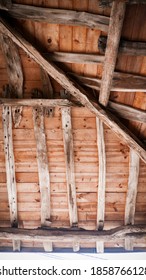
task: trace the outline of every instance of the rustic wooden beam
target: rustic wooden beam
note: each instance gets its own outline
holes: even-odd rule
[[[106,159],[105,148],[104,135],[104,131],[103,122],[98,118],[96,118],[97,134],[97,142],[98,152],[99,170],[98,189],[98,194],[97,213],[97,228],[98,230],[102,230],[104,226],[105,210],[105,196],[106,178]]]
[[[80,108],[81,104],[78,102],[72,102],[66,99],[22,99],[4,98],[0,98],[0,106],[4,106],[2,105],[9,106],[25,106],[37,107],[35,106],[46,107],[46,108],[49,107],[74,107],[79,106]]]
[[[6,171],[7,187],[9,204],[10,216],[11,226],[13,227],[17,227],[18,223],[17,204],[17,192],[16,187],[15,168],[15,164],[13,146],[12,127],[12,122],[11,107],[7,106],[3,106],[2,117],[3,126],[4,136],[4,147],[5,157]]]
[[[50,205],[50,178],[48,166],[47,148],[46,143],[46,139],[44,125],[44,115],[43,108],[39,107],[35,107],[34,109],[33,107],[33,113],[34,129],[36,142],[37,150],[38,173],[39,177],[39,181],[41,197],[41,224],[42,226],[46,226],[50,225],[50,216],[51,212]]]
[[[135,212],[136,200],[138,184],[139,173],[140,161],[139,157],[135,152],[134,150],[130,149],[130,155],[129,170],[129,174],[128,185],[126,201],[125,210],[125,225],[133,225],[134,223]]]
[[[126,5],[124,2],[114,1],[112,5],[109,27],[108,35],[107,44],[104,63],[103,72],[100,90],[99,97],[99,103],[103,105],[103,106],[107,106],[110,94],[113,76],[117,58],[120,39],[123,23],[124,17],[125,15]]]
[[[61,52],[54,52],[52,53],[45,53],[43,54],[47,60],[52,61],[58,62],[73,63],[77,63],[94,64],[100,64],[104,62],[104,55],[91,54],[79,53]]]
[[[13,239],[12,241],[13,245],[13,251],[17,251],[20,252],[21,248],[21,242],[22,241]]]
[[[50,78],[47,72],[43,70],[40,66],[41,70],[41,77],[42,81],[43,93],[43,98],[49,99],[53,99],[54,95],[54,93]],[[54,108],[49,106],[49,108],[48,106],[45,110],[45,115],[48,117],[53,117],[54,115]]]
[[[68,242],[72,242],[73,244],[74,240],[75,240],[79,242],[98,242],[102,241],[105,242],[110,240],[110,241],[118,239],[126,239],[124,238],[134,239],[132,238],[138,239],[145,238],[146,236],[146,225],[137,225],[132,226],[124,226],[108,230],[99,231],[95,230],[72,229],[55,229],[51,228],[47,229],[32,229],[34,230],[29,229],[7,228],[0,228],[0,239],[6,239],[4,240],[13,239],[24,241],[23,240],[47,242],[51,241],[52,242],[63,241]]]
[[[11,9],[12,5],[12,1],[10,0],[4,1],[6,0],[0,0],[0,9],[5,10]]]
[[[111,91],[130,92],[146,92],[146,77],[130,74],[118,72],[114,72],[113,80],[112,83],[111,87]],[[95,78],[87,77],[76,74],[70,72],[69,74],[72,78],[73,77],[83,85],[89,87],[98,91],[100,90],[101,83],[101,79],[97,78]]]
[[[99,6],[103,8],[107,7],[111,7],[112,3],[116,0],[99,0]],[[125,2],[125,3],[130,5],[137,4],[146,4],[145,0],[120,0],[121,2]]]
[[[134,108],[130,106],[117,103],[110,101],[109,101],[108,105],[108,109],[112,112],[116,112],[116,113],[119,117],[133,121],[137,121],[142,123],[146,123],[146,111]]]
[[[84,26],[89,28],[101,30],[105,32],[107,32],[108,31],[109,19],[107,16],[99,15],[86,12],[75,11],[71,10],[56,9],[39,7],[28,5],[16,4],[12,4],[11,8],[7,7],[8,14],[14,18],[25,20],[31,20],[39,22],[45,22],[53,24],[59,24],[75,26]],[[0,8],[3,9],[3,7]]]
[[[121,39],[120,42],[118,52],[120,54],[128,55],[133,56],[145,56],[146,54],[146,44],[145,42],[133,41],[127,41],[123,39]],[[101,54],[104,54],[106,49],[107,43],[107,37],[100,35],[98,41],[98,47]]]
[[[113,115],[104,109],[99,105],[90,101],[86,96],[87,92],[76,83],[75,81],[69,80],[62,70],[57,67],[52,63],[49,62],[41,56],[41,54],[25,39],[5,21],[1,17],[0,22],[0,32],[5,33],[9,37],[20,47],[33,59],[53,78],[64,88],[79,101],[82,105],[86,107],[104,122],[107,126],[113,130],[121,140],[131,148],[132,148],[138,153],[142,160],[146,162],[146,152],[145,147],[139,139]]]
[[[17,98],[23,98],[23,74],[20,56],[18,52],[17,46],[14,43],[11,39],[6,36],[2,34],[0,36],[0,41],[3,53],[5,58],[8,76],[9,84],[11,87],[11,94],[12,94]],[[22,115],[22,107],[14,107],[13,106],[12,111],[14,126],[15,128],[18,127],[21,121]]]
[[[71,111],[69,107],[67,108],[63,108],[61,109],[62,115],[62,121],[63,137],[64,147],[66,166],[66,178],[67,186],[68,200],[69,212],[70,222],[70,226],[77,226],[78,222],[77,204],[76,197],[75,175],[74,166],[74,158],[73,139],[72,131],[71,116]]]

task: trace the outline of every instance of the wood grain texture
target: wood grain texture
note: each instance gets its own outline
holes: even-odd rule
[[[36,106],[33,110],[33,114],[34,128],[36,142],[37,148],[37,153],[38,171],[39,181],[41,196],[41,226],[45,226],[50,224],[50,217],[51,213],[50,204],[50,178],[48,166],[47,150],[46,143],[46,137],[44,127],[44,117],[43,108],[37,107]]]
[[[86,91],[80,87],[74,82],[69,80],[64,73],[64,72],[54,65],[45,60],[36,49],[17,32],[7,23],[1,18],[0,25],[0,32],[4,33],[14,41],[18,45],[32,58],[53,78],[72,95],[76,97],[76,98],[81,104],[89,109],[93,113],[98,117],[119,136],[120,139],[126,143],[129,147],[134,149],[145,162],[146,160],[146,151],[144,146],[134,134],[130,131],[114,116],[110,113],[105,110],[95,103],[93,104],[86,96]]]
[[[103,72],[101,85],[99,97],[99,103],[103,105],[103,106],[107,106],[110,94],[111,87],[112,81],[113,76],[117,58],[118,50],[120,39],[123,23],[124,17],[125,15],[126,5],[124,2],[114,1],[112,5],[111,13],[110,18],[109,29],[108,34],[107,45],[105,54],[105,58]]]
[[[11,106],[17,106],[34,107],[38,106],[43,107],[72,107],[81,106],[80,104],[76,102],[72,102],[66,99],[24,99],[6,98],[0,98],[0,105]]]
[[[97,228],[98,230],[102,230],[104,226],[105,212],[105,197],[106,179],[106,157],[105,150],[104,133],[104,129],[102,121],[101,121],[97,118],[96,117],[97,135],[97,140],[98,154],[99,166],[99,170],[98,189],[98,195],[97,214]]]
[[[103,55],[80,53],[62,52],[54,52],[52,53],[44,53],[45,58],[49,60],[50,61],[55,61],[69,63],[75,63],[92,64],[100,64],[104,62],[104,57]]]
[[[11,107],[7,106],[5,106],[3,107],[2,118],[3,123],[4,139],[4,148],[5,156],[6,172],[7,184],[8,198],[9,202],[10,216],[11,226],[13,227],[17,227],[18,223],[17,203],[17,192],[16,187],[15,168],[15,164],[13,146],[12,127],[12,122]]]
[[[70,224],[72,226],[74,226],[78,224],[78,215],[77,210],[76,193],[75,178],[74,163],[74,158],[73,139],[72,131],[71,116],[71,111],[69,107],[67,108],[63,108],[61,109],[62,113],[62,122],[63,136],[64,148],[66,164],[66,179],[67,183],[68,201],[69,208]]]
[[[131,149],[130,152],[129,172],[128,187],[126,200],[125,211],[125,225],[134,224],[135,211],[136,203],[137,190],[138,186],[139,172],[140,160],[138,155]]]
[[[47,242],[49,241],[54,242],[58,241],[73,242],[74,240],[78,240],[78,242],[96,242],[113,240],[120,239],[124,239],[128,237],[130,239],[138,239],[145,238],[146,234],[146,226],[144,225],[139,225],[135,226],[123,226],[108,230],[99,231],[95,230],[83,230],[78,229],[78,230],[65,229],[59,228],[61,229],[52,229],[54,228],[46,229],[39,229],[29,230],[25,229],[9,228],[0,228],[0,238],[7,240],[10,239],[14,239],[23,241],[24,240]]]
[[[12,4],[12,6],[8,11],[9,15],[10,15],[15,18],[19,19],[28,20],[26,19],[31,20],[39,22],[45,22],[53,24],[60,24],[78,26],[86,26],[86,27],[98,29],[103,31],[106,32],[108,31],[109,18],[105,16],[100,15],[96,15],[89,13],[69,10],[55,9],[39,7],[28,5],[16,4]]]

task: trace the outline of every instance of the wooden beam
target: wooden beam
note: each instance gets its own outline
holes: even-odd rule
[[[145,147],[138,138],[113,115],[107,111],[102,108],[101,106],[96,103],[91,102],[86,96],[87,92],[76,83],[75,81],[69,80],[62,70],[57,67],[53,64],[47,61],[41,55],[38,51],[15,30],[7,23],[2,19],[0,19],[0,32],[5,33],[9,37],[20,47],[33,59],[53,78],[64,88],[79,101],[82,105],[86,107],[104,122],[107,126],[113,130],[121,140],[131,148],[132,148],[138,153],[142,160],[146,162],[146,152]]]
[[[99,6],[103,8],[108,7],[110,7],[112,5],[113,1],[116,1],[114,0],[99,0]],[[137,4],[146,4],[145,0],[120,0],[121,2],[125,2],[125,3],[130,5]]]
[[[110,101],[109,101],[108,105],[108,109],[113,112],[116,112],[117,116],[119,116],[119,117],[133,121],[137,121],[142,123],[146,123],[146,111],[144,110],[137,109],[130,106],[117,103]]]
[[[117,57],[118,53],[118,50],[120,39],[123,23],[124,17],[125,15],[126,5],[124,2],[114,1],[112,5],[112,8],[110,18],[109,29],[108,34],[107,45],[105,54],[105,58],[103,72],[101,85],[99,97],[99,103],[103,105],[103,106],[107,106],[110,94],[111,86]]]
[[[97,229],[99,230],[103,230],[104,225],[105,211],[105,197],[106,179],[106,159],[105,148],[104,135],[104,131],[103,122],[98,118],[96,118],[97,134],[97,140],[98,152],[99,170],[98,189],[98,194],[97,213]]]
[[[49,226],[51,222],[50,221],[50,216],[51,212],[50,205],[50,178],[48,166],[47,148],[46,143],[46,139],[44,125],[44,115],[43,108],[39,107],[35,107],[34,109],[33,107],[33,113],[34,129],[36,142],[37,150],[38,173],[39,177],[39,181],[41,197],[41,225],[44,226]]]
[[[50,61],[59,62],[72,63],[76,63],[93,64],[100,64],[104,62],[104,55],[91,54],[79,53],[60,52],[54,52],[52,53],[45,53],[43,54],[46,59]]]
[[[15,164],[13,147],[12,128],[12,122],[11,107],[7,106],[4,106],[3,109],[2,113],[2,117],[4,136],[4,147],[5,157],[6,171],[7,187],[9,204],[10,216],[11,226],[13,227],[17,227],[18,223],[17,204],[17,191],[16,187],[15,168]]]
[[[12,5],[12,1],[10,0],[4,1],[6,0],[0,0],[0,9],[5,10],[11,9]]]
[[[61,109],[62,115],[62,121],[63,137],[64,147],[66,166],[66,178],[67,186],[68,200],[69,212],[70,222],[70,226],[77,226],[78,222],[77,204],[76,197],[75,174],[74,167],[74,158],[73,139],[72,131],[71,116],[71,111],[69,107],[67,108],[63,108]]]
[[[146,56],[146,44],[145,42],[133,41],[127,41],[123,39],[121,39],[120,42],[118,52],[120,54],[128,55],[133,56]],[[98,41],[98,47],[101,54],[104,54],[106,49],[107,41],[107,37],[100,35]]]
[[[46,107],[74,107],[79,106],[80,108],[81,104],[78,102],[72,102],[66,99],[17,99],[9,98],[11,99],[4,98],[0,98],[0,106],[4,106],[2,105],[9,106],[24,106],[35,107],[37,106],[44,107],[48,108]]]
[[[101,242],[99,241],[105,242],[114,240],[119,239],[123,239],[127,238],[132,239],[142,239],[146,237],[146,225],[137,225],[132,226],[124,226],[108,230],[99,231],[95,230],[72,229],[55,229],[51,228],[47,229],[32,229],[34,230],[28,229],[6,228],[0,228],[0,239],[6,239],[4,240],[13,239],[24,241],[24,240],[44,242],[60,242],[64,241],[67,242],[72,242],[72,244],[75,240],[79,242]]]
[[[52,242],[43,242],[43,245],[45,252],[52,252],[53,251],[53,247]]]
[[[113,80],[112,83],[111,87],[111,91],[130,92],[146,92],[146,77],[140,76],[135,75],[131,74],[116,72],[114,72]],[[101,83],[101,79],[82,76],[73,73],[69,73],[70,76],[73,77],[83,85],[94,89],[98,91],[100,90]]]
[[[20,98],[23,98],[23,74],[20,56],[18,52],[17,46],[14,43],[11,39],[6,36],[2,34],[0,36],[0,41],[3,53],[5,58],[8,76],[9,83],[11,87],[11,94],[14,95],[10,97]],[[12,111],[14,126],[16,128],[18,127],[21,121],[22,115],[22,107],[14,107],[13,106]]]
[[[43,94],[43,98],[50,99],[50,98],[53,99],[54,95],[54,93],[50,78],[47,72],[45,71],[43,71],[45,70],[41,68],[41,76],[42,80]],[[54,115],[54,108],[52,107],[47,107],[45,110],[45,115],[48,117],[53,117]]]
[[[108,17],[102,15],[92,14],[92,13],[61,9],[56,9],[39,7],[28,5],[16,4],[12,4],[11,8],[7,8],[8,14],[14,18],[25,20],[31,20],[39,22],[45,22],[53,24],[59,24],[75,26],[84,26],[89,28],[96,29],[106,32],[108,31],[109,19]],[[3,8],[2,6],[1,9]]]
[[[98,242],[96,242],[96,252],[99,253],[104,253],[104,242],[102,241]]]
[[[78,252],[80,249],[80,245],[78,241],[74,240],[73,245],[73,252]]]
[[[133,251],[133,240],[128,238],[125,238],[125,247],[124,245],[125,249],[125,250],[132,251]]]
[[[13,245],[13,251],[17,251],[20,252],[21,248],[21,242],[22,241],[13,239],[12,241]]]
[[[129,174],[128,185],[126,201],[125,210],[125,225],[133,225],[134,223],[135,212],[136,200],[138,184],[139,173],[140,161],[139,157],[131,148],[130,152],[129,169]]]

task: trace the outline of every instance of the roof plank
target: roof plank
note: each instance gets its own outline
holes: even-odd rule
[[[141,158],[143,160],[146,162],[146,152],[145,147],[139,139],[113,115],[104,109],[99,105],[90,101],[86,96],[87,92],[76,83],[68,79],[64,72],[53,64],[49,62],[45,59],[41,55],[27,40],[22,37],[22,35],[15,30],[5,21],[1,17],[0,24],[0,31],[5,34],[9,37],[18,45],[32,58],[53,78],[64,88],[79,101],[82,105],[86,107],[93,113],[98,117],[110,128],[116,133],[119,138],[131,148],[135,150]]]
[[[119,45],[121,34],[126,7],[126,5],[124,2],[114,1],[112,5],[111,13],[110,18],[109,29],[108,34],[107,45],[105,53],[105,57],[103,71],[99,97],[99,103],[103,105],[103,106],[107,106],[110,94],[111,86],[115,67],[117,58]]]

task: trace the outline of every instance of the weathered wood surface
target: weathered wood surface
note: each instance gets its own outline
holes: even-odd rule
[[[128,238],[131,239],[138,239],[145,238],[146,236],[146,225],[139,225],[135,226],[124,226],[116,228],[110,230],[106,230],[100,231],[93,230],[73,229],[75,230],[67,229],[55,229],[51,228],[47,230],[48,229],[36,229],[30,230],[26,229],[8,228],[0,228],[0,239],[4,239],[6,240],[10,239],[14,239],[23,241],[24,240],[48,242],[49,241],[54,242],[58,241],[73,242],[74,240],[78,241],[87,242],[96,242],[105,241]]]
[[[1,105],[10,106],[18,106],[37,107],[35,106],[46,107],[46,108],[49,107],[76,107],[81,106],[80,103],[74,102],[72,102],[66,99],[22,99],[4,98],[0,98],[0,107]]]
[[[71,111],[69,107],[67,108],[63,108],[61,109],[62,115],[62,121],[63,137],[64,147],[66,166],[66,178],[67,184],[68,200],[69,212],[70,222],[70,226],[76,226],[78,222],[77,204],[76,197],[75,175],[74,164],[74,157],[73,138],[72,132],[71,115]]]
[[[128,186],[127,193],[125,209],[125,225],[134,224],[135,213],[136,201],[137,192],[138,186],[139,173],[140,161],[139,157],[131,148],[130,153],[129,172]]]
[[[44,57],[50,61],[62,62],[69,63],[78,63],[91,64],[100,64],[104,62],[104,55],[99,55],[80,53],[61,52],[60,52],[55,52],[51,53],[43,53]]]
[[[106,178],[106,159],[105,148],[104,135],[104,131],[103,122],[96,118],[97,134],[97,142],[98,152],[99,170],[98,189],[98,194],[97,219],[97,228],[98,230],[102,230],[104,226],[105,212],[105,196]]]
[[[12,122],[11,107],[7,106],[4,106],[3,109],[2,114],[2,118],[4,134],[4,149],[5,155],[6,173],[7,187],[9,204],[10,214],[10,219],[12,227],[17,227],[18,223],[17,203],[17,192],[16,187],[15,168],[15,164],[13,146],[12,127]]]
[[[106,7],[110,7],[112,4],[114,0],[99,0],[99,6],[103,8]],[[145,0],[121,0],[121,2],[125,2],[125,3],[130,5],[137,4],[146,4]]]
[[[103,106],[107,106],[110,94],[113,76],[117,58],[119,45],[121,34],[126,7],[126,5],[124,2],[114,1],[112,5],[111,13],[110,18],[109,29],[108,34],[107,45],[105,53],[105,57],[103,71],[101,84],[99,96],[99,103],[103,105]]]
[[[86,91],[82,88],[76,83],[68,79],[62,70],[45,60],[38,51],[15,30],[5,21],[1,18],[0,25],[0,31],[5,34],[9,37],[19,46],[32,58],[53,78],[64,88],[79,101],[82,105],[86,107],[93,113],[98,117],[110,128],[117,134],[121,140],[131,148],[132,148],[138,153],[142,160],[146,161],[146,152],[145,147],[138,138],[114,116],[102,108],[97,103],[93,103],[88,99],[86,95]]]
[[[45,22],[53,24],[60,24],[78,26],[86,26],[86,27],[98,29],[103,31],[106,32],[108,31],[109,19],[108,17],[101,15],[97,15],[85,12],[74,11],[70,10],[55,9],[39,7],[28,5],[16,4],[12,4],[12,5],[9,9],[7,6],[8,13],[13,17],[19,19],[27,20],[31,20],[39,22]],[[3,8],[2,6],[1,9]]]
[[[21,242],[22,241],[13,239],[12,241],[13,245],[13,251],[17,251],[20,252],[21,248]]]
[[[99,253],[104,253],[104,242],[102,241],[98,242],[96,242],[96,252]]]
[[[125,238],[125,247],[124,245],[125,249],[125,250],[132,251],[133,251],[134,243],[133,245],[133,240],[128,238]]]
[[[33,113],[34,129],[36,142],[37,148],[37,153],[38,171],[39,181],[41,196],[41,226],[45,226],[50,224],[50,217],[51,213],[50,204],[50,178],[48,166],[47,148],[46,143],[46,139],[44,127],[44,115],[43,108],[38,107],[34,107],[36,108],[33,108]]]
[[[116,112],[118,116],[120,116],[122,118],[127,119],[133,121],[137,121],[142,123],[146,123],[146,111],[134,108],[133,107],[122,104],[114,103],[116,102],[109,101],[108,105],[108,109],[113,112]]]
[[[52,242],[43,242],[43,245],[45,252],[52,252],[53,250],[53,246]]]
[[[20,56],[18,52],[17,46],[14,43],[11,39],[6,36],[2,34],[0,36],[0,41],[3,53],[5,57],[6,64],[8,76],[9,83],[11,88],[11,97],[22,98],[23,98],[23,74]],[[21,121],[22,115],[22,107],[13,107],[12,110],[12,112],[14,124],[15,127],[18,127]]]
[[[54,93],[50,78],[47,72],[45,71],[41,68],[41,77],[43,89],[43,98],[49,99],[53,99],[54,95]],[[53,117],[54,113],[54,108],[49,106],[50,107],[47,107],[45,111],[45,115],[48,117]]]
[[[121,38],[119,46],[118,53],[133,56],[146,56],[146,44],[145,42],[133,41],[127,41]],[[100,36],[98,40],[98,47],[101,54],[104,54],[106,49],[107,41],[107,37],[104,36]]]
[[[78,252],[80,249],[80,243],[78,241],[74,240],[73,245],[73,252]]]
[[[0,0],[0,9],[6,10],[11,9],[12,5],[12,1],[10,0],[4,1],[6,0]]]
[[[111,87],[111,91],[130,92],[146,92],[146,77],[130,74],[118,72],[114,72],[113,80],[112,83]],[[95,89],[99,91],[100,89],[101,83],[101,79],[97,78],[86,77],[84,76],[78,75],[73,73],[69,73],[71,76],[76,78],[76,80],[81,82],[81,84],[91,88]]]

